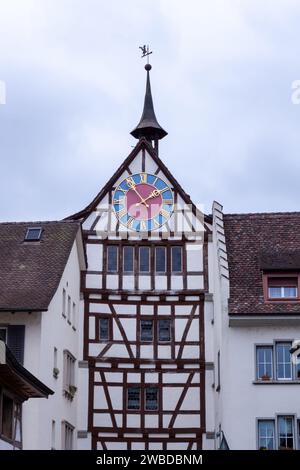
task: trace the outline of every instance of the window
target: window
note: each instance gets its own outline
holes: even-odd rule
[[[270,346],[260,346],[256,348],[256,353],[257,375],[257,379],[272,378],[273,378],[273,348]]]
[[[56,424],[55,420],[52,420],[51,427],[51,450],[55,450],[56,446]]]
[[[73,328],[75,331],[76,327],[76,305],[73,301],[72,314],[72,318]]]
[[[7,340],[7,328],[5,328],[1,327],[0,330],[0,340],[4,341],[6,344]]]
[[[165,247],[156,247],[155,250],[155,271],[158,273],[165,273],[166,271],[166,251]]]
[[[102,341],[108,341],[110,338],[110,331],[109,318],[100,318],[99,321],[99,340]]]
[[[4,394],[2,396],[2,411],[1,434],[8,439],[12,440],[13,438],[13,419],[14,419],[13,415],[14,403],[12,399]]]
[[[139,271],[149,273],[150,271],[150,248],[145,246],[139,248]]]
[[[76,360],[75,358],[69,351],[65,350],[64,353],[64,391],[66,396],[71,399],[74,397],[76,391],[75,382],[75,364]]]
[[[259,420],[258,423],[258,448],[261,450],[274,450],[275,448],[275,425],[274,420]]]
[[[140,388],[138,387],[129,387],[127,391],[127,409],[130,410],[139,410],[140,408]]]
[[[292,379],[292,367],[291,356],[289,351],[291,347],[291,343],[285,343],[281,342],[283,343],[276,343],[276,351],[277,373],[277,379],[280,380]]]
[[[123,272],[126,273],[133,273],[134,269],[134,248],[131,246],[125,246],[123,249]]]
[[[71,298],[72,297],[68,296],[68,303],[67,316],[67,320],[70,325],[71,323]]]
[[[153,411],[158,410],[158,388],[154,386],[149,386],[144,389],[145,411]],[[127,410],[141,410],[141,391],[140,387],[136,386],[132,386],[127,389]]]
[[[56,368],[57,368],[57,354],[58,352],[56,347],[54,347],[53,363],[53,367]]]
[[[11,325],[7,327],[7,344],[10,350],[13,354],[19,363],[23,364],[24,356],[24,352],[25,330],[25,326],[23,325]]]
[[[169,320],[158,320],[158,341],[166,342],[170,342],[171,340],[171,321]]]
[[[41,237],[42,232],[42,228],[38,227],[33,227],[35,228],[28,228],[25,237],[25,241],[39,241]]]
[[[293,365],[290,350],[292,343],[291,341],[278,341],[274,345],[258,346],[256,348],[256,380],[267,380],[271,379],[280,380],[300,380],[300,365],[298,364]]]
[[[278,449],[293,449],[294,447],[294,421],[293,417],[289,416],[279,416],[278,419]]]
[[[108,273],[116,273],[118,270],[118,247],[114,245],[109,245],[107,248],[107,269]]]
[[[220,351],[219,349],[217,356],[217,363],[218,367],[217,372],[217,384],[216,391],[219,392],[221,387],[220,378]]]
[[[285,299],[298,299],[298,277],[274,277],[268,276],[268,299],[272,300]]]
[[[172,273],[181,272],[182,272],[182,247],[180,246],[175,246],[171,247],[171,267]]]
[[[63,423],[62,421],[62,449],[65,450],[72,450],[73,448],[73,441],[74,427],[70,424],[68,422],[64,421]]]
[[[66,317],[66,291],[67,290],[63,289],[62,296],[62,316],[65,317]]]
[[[141,341],[153,341],[153,321],[151,320],[141,320]]]
[[[149,411],[157,410],[158,408],[158,391],[157,387],[146,387],[145,394],[145,409]]]

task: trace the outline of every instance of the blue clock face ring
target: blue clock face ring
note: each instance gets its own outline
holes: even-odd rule
[[[174,202],[173,191],[165,181],[158,176],[142,172],[128,176],[118,186],[115,190],[113,197],[113,205],[114,211],[119,222],[124,226],[135,231],[150,231],[158,229],[166,223],[172,215],[174,208]]]

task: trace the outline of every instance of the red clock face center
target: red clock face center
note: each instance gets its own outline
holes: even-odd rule
[[[162,207],[162,198],[158,190],[154,186],[147,184],[142,183],[137,185],[133,188],[129,189],[126,195],[126,206],[128,214],[133,217],[137,220],[146,220],[154,218],[160,211]]]

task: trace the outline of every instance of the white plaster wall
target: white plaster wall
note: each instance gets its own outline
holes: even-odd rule
[[[57,290],[49,306],[48,311],[41,314],[36,319],[26,323],[25,344],[25,360],[24,365],[35,375],[56,393],[47,399],[31,399],[23,405],[23,441],[24,449],[51,449],[51,434],[52,420],[56,421],[56,441],[55,445],[56,449],[61,449],[61,421],[66,420],[75,427],[74,434],[74,444],[76,448],[77,416],[77,401],[80,391],[78,390],[72,403],[63,396],[63,350],[67,348],[78,360],[79,356],[79,337],[82,333],[78,319],[80,299],[80,273],[76,242],[74,242],[67,264]],[[76,332],[62,315],[62,291],[64,287],[72,301],[76,303],[77,325]],[[58,379],[53,378],[54,356],[54,346],[58,351],[58,367],[60,371]],[[77,364],[76,362],[75,375],[75,384],[77,384]]]
[[[256,440],[257,436],[256,423],[256,418],[275,418],[275,414],[295,415],[300,418],[299,386],[290,384],[272,385],[254,385],[255,373],[255,344],[261,343],[266,344],[272,344],[274,339],[287,340],[298,338],[300,334],[299,327],[259,327],[238,328],[228,327],[226,337],[223,338],[223,362],[226,366],[226,371],[221,370],[222,408],[222,427],[224,431],[230,448],[252,450],[256,449]]]

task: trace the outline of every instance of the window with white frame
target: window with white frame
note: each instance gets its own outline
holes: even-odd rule
[[[101,317],[103,318],[99,318],[99,340],[102,341],[107,341],[111,339],[110,324],[110,322],[109,317]]]
[[[166,248],[164,247],[160,247],[160,246],[155,248],[155,269],[156,273],[165,273],[166,271]]]
[[[74,426],[73,426],[69,423],[65,421],[63,421],[62,424],[62,449],[65,450],[73,450],[73,444]]]
[[[292,341],[278,341],[271,345],[260,345],[256,346],[256,380],[277,380],[279,381],[300,380],[300,364],[292,364],[292,358],[290,353],[290,349],[292,345]]]
[[[123,249],[123,273],[127,274],[135,272],[134,271],[134,247],[132,246],[124,246]]]
[[[275,448],[275,421],[273,420],[259,420],[258,423],[258,449],[261,450],[274,450]]]
[[[258,449],[263,450],[290,450],[295,449],[294,422],[294,416],[278,415],[276,419],[258,419]],[[298,421],[298,440],[300,446],[300,427]]]
[[[287,342],[277,342],[276,345],[276,372],[277,370],[276,376],[278,380],[292,380],[292,364],[290,350],[291,346],[291,342],[285,343]]]
[[[171,320],[165,319],[162,319],[158,320],[158,341],[163,342],[170,342],[171,340]]]
[[[140,388],[138,387],[129,387],[127,390],[127,409],[130,410],[139,410],[140,408]]]
[[[275,299],[296,299],[298,296],[298,277],[276,277],[268,276],[268,297],[270,300]]]
[[[294,449],[294,420],[293,416],[278,416],[277,424],[278,430],[278,449]]]
[[[147,319],[143,320],[142,319],[140,323],[141,333],[141,337],[140,335],[141,340],[146,342],[149,341],[153,341],[153,320]]]
[[[139,249],[139,271],[142,273],[149,273],[150,271],[150,247],[146,246],[141,246]]]
[[[150,386],[152,387],[146,387],[145,392],[145,410],[149,411],[153,411],[158,409],[158,388],[156,387]]]
[[[172,273],[178,273],[182,272],[182,247],[180,246],[172,246],[171,249],[171,269]]]
[[[76,360],[74,356],[67,350],[64,350],[64,390],[65,394],[67,397],[72,399],[74,396],[76,391],[75,380],[75,364]]]
[[[107,272],[110,273],[116,273],[118,270],[118,252],[119,254],[118,246],[114,245],[109,245],[107,248]]]
[[[256,349],[256,353],[257,375],[257,379],[269,379],[273,378],[273,347],[271,346],[258,346]]]

